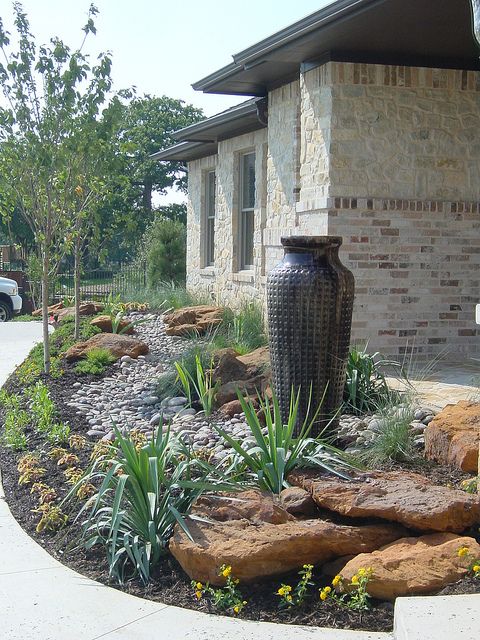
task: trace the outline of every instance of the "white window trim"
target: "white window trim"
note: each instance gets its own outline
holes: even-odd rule
[[[202,231],[203,257],[202,261],[204,269],[212,269],[215,265],[215,231],[216,209],[216,171],[214,168],[205,171],[203,176],[204,184],[204,200],[205,204],[203,214],[203,227]],[[209,207],[211,199],[210,186],[210,177],[212,173],[214,175],[213,212],[212,216]],[[213,234],[212,259],[210,260],[209,252],[210,246],[209,224],[213,219]]]
[[[238,228],[239,234],[239,271],[253,271],[255,265],[251,264],[246,264],[244,260],[246,251],[246,241],[244,215],[246,213],[253,213],[253,226],[255,231],[255,209],[257,193],[256,184],[257,177],[256,164],[256,153],[255,149],[251,149],[240,154],[239,196],[239,223]],[[244,158],[249,155],[254,155],[255,163],[255,186],[254,207],[243,207],[244,185]],[[253,244],[253,237],[252,239],[252,246]]]

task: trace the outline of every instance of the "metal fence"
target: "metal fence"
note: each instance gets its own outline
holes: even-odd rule
[[[146,285],[146,264],[138,266],[128,266],[117,269],[100,269],[84,272],[81,277],[80,286],[81,295],[82,299],[104,299],[110,296],[121,296],[134,293],[140,289],[144,289]],[[55,301],[74,296],[74,272],[59,273],[52,289],[52,299]]]

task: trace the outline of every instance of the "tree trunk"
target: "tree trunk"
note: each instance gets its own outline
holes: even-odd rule
[[[142,194],[143,205],[144,209],[147,214],[151,214],[152,210],[152,182],[146,181],[144,183],[143,196]]]
[[[49,258],[47,249],[45,246],[43,251],[42,272],[42,311],[43,333],[44,359],[44,371],[48,376],[50,372],[50,356],[49,333],[49,316],[48,312],[49,282]]]
[[[77,236],[75,243],[74,266],[74,285],[75,307],[75,318],[74,337],[78,342],[80,335],[80,294],[81,296],[80,288],[81,266],[81,249],[79,236]]]

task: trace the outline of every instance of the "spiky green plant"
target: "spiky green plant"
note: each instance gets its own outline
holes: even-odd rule
[[[248,448],[217,425],[213,425],[216,430],[237,454],[231,463],[228,473],[240,474],[243,469],[247,478],[253,478],[261,489],[278,494],[289,485],[287,476],[298,467],[312,467],[346,477],[343,471],[351,467],[351,463],[343,456],[341,452],[320,437],[314,438],[310,437],[310,433],[319,413],[323,400],[311,417],[310,407],[297,436],[294,435],[296,429],[300,395],[300,390],[295,394],[291,393],[289,413],[287,423],[283,422],[277,397],[273,394],[271,404],[267,396],[259,398],[260,409],[266,420],[266,432],[265,434],[257,411],[250,400],[246,401],[238,391],[238,398],[256,444]]]
[[[232,489],[233,484],[221,483],[213,468],[204,461],[191,458],[189,449],[172,435],[169,427],[164,431],[159,429],[157,435],[143,446],[136,444],[131,437],[124,437],[114,426],[117,446],[109,447],[107,455],[95,459],[92,466],[80,481],[99,486],[98,492],[90,498],[80,511],[77,519],[87,515],[82,528],[82,540],[87,550],[98,544],[105,549],[109,566],[110,576],[122,584],[130,575],[139,575],[144,583],[149,582],[151,569],[166,552],[169,539],[176,523],[190,536],[185,519],[195,501],[204,491]],[[69,497],[76,496],[77,485],[72,488]]]

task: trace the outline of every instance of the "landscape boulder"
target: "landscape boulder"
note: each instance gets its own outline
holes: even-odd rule
[[[267,389],[268,381],[262,376],[258,376],[247,380],[240,380],[229,382],[220,386],[217,391],[216,396],[216,403],[221,409],[223,413],[222,407],[226,404],[238,399],[237,390],[244,396],[257,396],[257,394],[261,394]]]
[[[112,320],[111,316],[105,315],[101,315],[89,321],[91,325],[98,328],[101,331],[105,333],[112,333],[113,329]],[[117,333],[123,331],[123,335],[127,334],[130,335],[134,332],[133,326],[128,326],[132,323],[128,320],[121,319],[118,324]]]
[[[82,302],[79,307],[80,316],[88,316],[95,315],[103,311],[104,307],[103,303],[93,302]],[[75,306],[63,308],[58,311],[54,312],[53,314],[57,322],[61,322],[66,318],[75,316]]]
[[[222,522],[245,519],[253,523],[260,524],[264,523],[279,524],[294,520],[293,516],[288,513],[281,505],[279,500],[271,494],[252,489],[241,493],[206,495],[199,498],[195,506],[195,512],[211,520]]]
[[[480,546],[472,537],[460,537],[450,533],[436,533],[417,538],[411,537],[401,539],[370,553],[363,553],[348,562],[339,572],[346,582],[350,582],[353,575],[357,574],[359,569],[372,567],[373,575],[368,584],[368,593],[373,597],[384,600],[393,600],[397,597],[436,593],[446,586],[463,578],[468,572],[469,560],[458,556],[458,549],[463,546],[468,547],[473,557],[480,557]]]
[[[209,523],[187,517],[186,523],[193,540],[177,525],[169,544],[170,551],[191,579],[218,585],[224,583],[224,579],[218,576],[219,568],[224,564],[231,566],[233,575],[243,582],[251,582],[263,577],[280,575],[292,570],[299,570],[304,564],[309,563],[319,566],[326,561],[338,556],[372,551],[405,535],[405,530],[397,525],[387,524],[375,524],[356,526],[342,525],[316,519],[290,521],[280,524],[264,523],[260,524],[244,519]]]
[[[64,308],[64,306],[62,302],[60,302],[55,304],[48,306],[48,314],[49,316],[54,315],[59,311]],[[40,317],[42,314],[42,308],[40,308],[33,311],[32,314],[33,317]]]
[[[382,472],[372,472],[354,475],[353,480],[345,480],[329,475],[322,476],[308,471],[302,472],[298,471],[291,474],[288,479],[290,483],[303,488],[311,493],[313,499],[318,506],[352,518],[367,518],[374,517],[400,523],[405,526],[420,531],[430,532],[437,531],[447,531],[459,533],[480,522],[480,496],[470,494],[444,486],[436,485],[421,475],[402,471]]]
[[[224,310],[220,307],[205,305],[199,305],[197,306],[187,307],[169,312],[163,315],[163,320],[166,326],[165,331],[168,336],[187,336],[193,333],[201,335],[214,328],[222,322]]]
[[[466,472],[477,473],[479,458],[480,432],[480,403],[461,401],[454,405],[447,405],[428,425],[425,430],[425,457],[438,463],[455,466]]]
[[[228,415],[234,415],[233,410],[238,409],[237,413],[241,412],[240,402],[236,406],[229,403],[238,402],[237,390],[241,392],[244,396],[255,397],[259,394],[263,394],[270,385],[271,379],[270,357],[268,348],[262,347],[240,357],[233,349],[223,350],[216,362],[212,377],[213,382],[220,384],[216,397],[216,403],[222,412]]]
[[[241,413],[243,410],[241,406],[240,401],[237,399],[225,403],[220,407],[220,411],[226,416],[231,418]],[[255,409],[259,408],[258,400],[256,396],[248,396],[247,399],[251,401]]]
[[[101,333],[96,335],[84,342],[77,343],[68,349],[65,355],[68,362],[79,360],[86,357],[86,355],[92,348],[100,348],[107,349],[114,357],[118,359],[123,356],[128,356],[132,358],[138,358],[138,356],[147,354],[149,350],[147,344],[135,338],[129,336],[109,333]]]
[[[299,487],[290,487],[282,490],[280,494],[280,504],[288,513],[298,517],[315,516],[318,512],[318,508],[311,495],[305,490]]]

